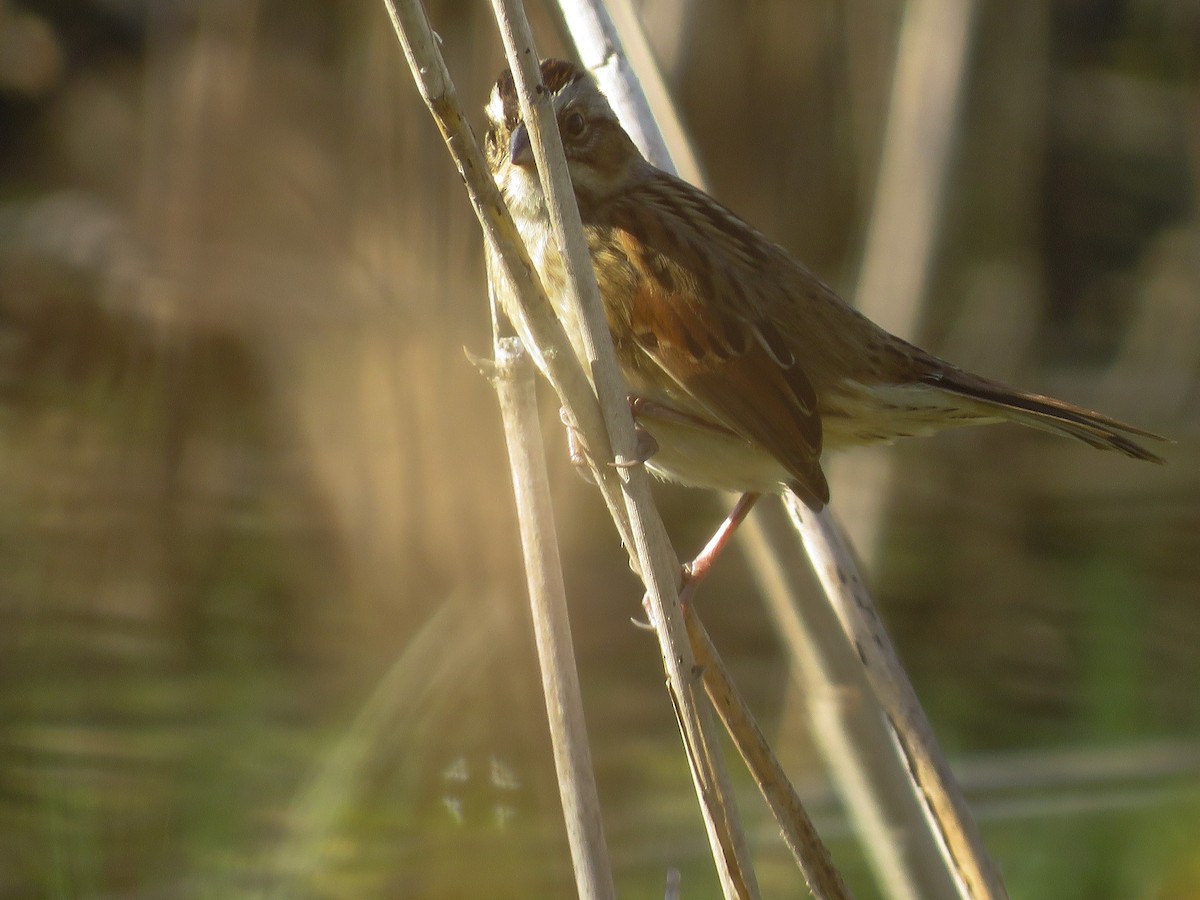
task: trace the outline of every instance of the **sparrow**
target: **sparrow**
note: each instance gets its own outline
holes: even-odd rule
[[[785,250],[705,192],[649,163],[639,152],[590,75],[570,62],[550,58],[541,64],[541,77],[550,94],[618,363],[630,388],[635,418],[657,446],[645,465],[660,477],[688,485],[757,494],[789,490],[815,511],[831,499],[821,460],[828,451],[930,434],[949,427],[1012,422],[1065,436],[1139,460],[1164,462],[1135,439],[1165,440],[1158,435],[1054,398],[1018,390],[959,368],[885,331],[861,314]],[[489,166],[569,336],[580,333],[564,300],[565,271],[552,234],[530,142],[510,71],[497,80],[487,105],[486,150]]]

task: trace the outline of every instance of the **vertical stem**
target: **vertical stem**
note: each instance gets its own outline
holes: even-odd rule
[[[680,567],[650,493],[649,476],[641,465],[621,465],[619,471],[633,547],[644,582],[670,690],[718,873],[727,897],[757,897],[759,892],[712,713],[693,675],[694,662],[679,606]],[[636,438],[627,399],[628,392],[618,368],[560,140],[550,97],[541,82],[538,56],[521,0],[492,0],[520,101],[523,121],[528,129],[553,234],[567,273],[565,299],[581,332],[575,335],[585,357],[581,360],[592,379],[617,463],[637,460]]]
[[[557,777],[579,896],[588,900],[613,900],[615,891],[590,754],[553,515],[533,379],[534,368],[519,339],[495,337],[495,363],[491,379],[499,399],[512,474],[531,609]]]
[[[861,312],[894,334],[913,340],[926,294],[941,222],[942,199],[958,128],[960,99],[971,43],[976,0],[907,0],[902,21],[878,173],[856,292],[856,305]],[[876,558],[882,524],[893,481],[894,465],[891,457],[856,456],[835,464],[830,474],[835,486],[860,485],[852,499],[858,512],[852,523],[856,547],[868,564]]]

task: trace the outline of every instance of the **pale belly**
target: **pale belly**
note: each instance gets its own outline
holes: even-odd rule
[[[639,417],[639,424],[655,438],[659,447],[646,464],[649,470],[662,479],[691,486],[738,492],[754,491],[764,494],[784,491],[783,482],[792,477],[773,457],[740,438],[712,432],[701,434],[696,428]]]

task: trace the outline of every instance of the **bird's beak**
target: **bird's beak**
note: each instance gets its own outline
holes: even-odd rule
[[[524,122],[520,122],[511,134],[509,151],[511,163],[517,166],[528,168],[534,166],[534,159],[529,134]]]

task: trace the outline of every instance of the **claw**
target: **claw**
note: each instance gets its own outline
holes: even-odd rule
[[[591,471],[591,466],[586,446],[583,441],[578,430],[571,419],[565,407],[560,407],[559,416],[566,430],[567,436],[569,458],[577,473],[584,481],[590,484],[595,484],[595,479]]]
[[[643,594],[641,603],[645,617],[640,619],[631,617],[630,621],[636,628],[653,632],[655,630],[651,613],[649,592]]]
[[[654,627],[648,618],[640,618],[630,617],[630,623],[637,629],[645,631],[654,632]]]
[[[631,468],[645,464],[659,449],[659,444],[652,434],[639,424],[635,422],[635,438],[636,442],[634,458],[615,461],[613,465],[619,468]]]

